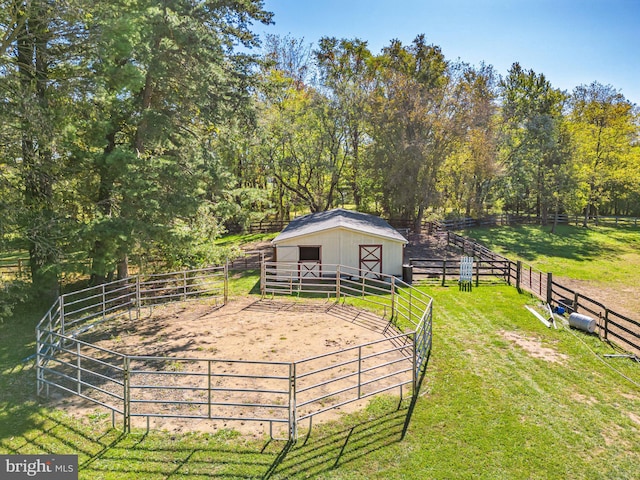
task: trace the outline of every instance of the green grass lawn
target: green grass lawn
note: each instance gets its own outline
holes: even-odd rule
[[[203,479],[212,478],[443,479],[476,478],[497,479],[637,479],[640,462],[640,365],[624,358],[604,359],[601,355],[612,351],[595,337],[581,333],[547,329],[522,306],[535,300],[507,286],[482,286],[470,292],[459,292],[457,288],[428,287],[427,292],[435,298],[433,351],[416,405],[410,411],[408,399],[400,404],[397,397],[387,396],[374,399],[367,409],[330,424],[318,425],[292,445],[277,441],[245,439],[229,429],[213,435],[198,433],[183,434],[135,431],[126,436],[111,428],[109,415],[99,411],[85,419],[48,408],[34,397],[36,375],[31,362],[22,361],[35,351],[33,329],[40,312],[23,311],[0,326],[0,454],[21,453],[79,454],[80,479]],[[237,276],[230,288],[233,296],[255,289],[258,272]],[[535,357],[543,351],[548,359]]]
[[[584,228],[576,226],[558,225],[556,234],[550,235],[550,227],[531,226],[521,226],[471,229],[464,232],[464,235],[475,239],[489,248],[514,260],[521,260],[545,272],[551,272],[555,275],[594,282],[601,284],[624,284],[635,286],[634,280],[640,267],[640,228],[631,226],[627,227],[596,227]]]
[[[226,235],[215,240],[214,244],[217,246],[242,246],[248,244],[270,240],[276,237],[278,233],[255,233],[251,234],[243,233],[241,234],[236,234]]]

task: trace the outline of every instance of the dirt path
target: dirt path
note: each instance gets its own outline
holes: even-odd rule
[[[637,294],[639,289],[626,286],[607,286],[597,285],[591,282],[582,280],[577,280],[566,277],[554,277],[554,281],[566,287],[601,303],[605,305],[610,309],[634,319],[640,317],[640,298]]]
[[[452,250],[448,249],[447,244],[446,235],[431,235],[410,233],[408,239],[409,243],[406,245],[404,253],[404,262],[408,263],[411,258],[428,258],[432,259],[453,258],[459,257],[459,253]]]

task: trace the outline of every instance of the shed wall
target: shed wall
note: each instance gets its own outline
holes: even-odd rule
[[[403,244],[376,236],[345,229],[333,229],[322,232],[318,232],[311,235],[300,236],[280,241],[276,247],[278,261],[298,261],[297,250],[290,247],[301,246],[321,246],[321,262],[327,264],[339,264],[359,268],[360,254],[359,245],[382,245],[382,273],[398,276],[402,274],[403,252]]]

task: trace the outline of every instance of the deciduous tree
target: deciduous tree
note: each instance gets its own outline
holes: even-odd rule
[[[555,176],[564,174],[565,170],[559,164],[565,160],[558,152],[567,137],[561,135],[562,113],[565,96],[560,90],[554,89],[543,74],[537,74],[532,70],[525,71],[519,64],[515,63],[501,84],[503,100],[502,110],[504,133],[502,148],[504,171],[503,193],[507,208],[517,213],[521,211],[534,212],[540,217],[543,224],[547,223],[548,214],[553,210],[552,201],[554,189],[559,183]]]
[[[638,129],[632,104],[621,94],[612,87],[593,82],[592,84],[579,86],[575,89],[571,98],[571,116],[573,132],[577,140],[578,172],[583,202],[583,226],[587,227],[590,217],[595,217],[596,224],[600,207],[619,192],[626,190],[626,175],[619,172],[628,172],[627,166],[636,164],[631,159],[633,141],[637,141]]]
[[[378,64],[377,82],[373,95],[371,116],[373,147],[371,171],[382,193],[382,208],[387,215],[413,220],[419,232],[426,207],[436,206],[439,200],[437,182],[442,165],[455,146],[455,142],[460,133],[457,118],[459,112],[455,100],[455,92],[448,65],[439,47],[426,44],[425,39],[421,34],[408,48],[395,39],[376,60]]]

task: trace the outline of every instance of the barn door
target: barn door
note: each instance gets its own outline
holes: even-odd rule
[[[359,258],[360,270],[362,271],[362,275],[372,277],[382,273],[382,245],[359,245]]]
[[[317,278],[321,276],[321,246],[299,246],[299,259],[298,264],[299,278]]]

